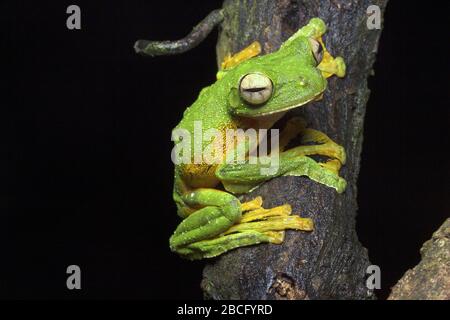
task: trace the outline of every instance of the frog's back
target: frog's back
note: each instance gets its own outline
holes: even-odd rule
[[[213,128],[220,130],[225,127],[229,127],[232,120],[227,110],[226,97],[224,97],[223,87],[214,84],[204,88],[200,93],[196,101],[188,108],[185,111],[182,119],[176,127],[185,129],[192,133],[194,129],[194,123],[198,121],[197,125],[201,124],[203,131]]]
[[[202,139],[205,132],[210,129],[215,129],[220,131],[223,136],[227,129],[236,128],[233,119],[228,113],[225,93],[226,89],[216,83],[203,89],[200,93],[196,101],[188,108],[185,111],[182,119],[175,129],[182,129],[190,132],[191,146],[195,144],[195,139]],[[176,171],[182,182],[191,188],[206,187],[215,187],[219,182],[215,175],[215,169],[218,164],[198,163],[191,161],[190,163],[176,165]],[[222,137],[222,150],[226,151],[224,136]],[[194,160],[194,149],[192,146],[191,151],[191,160]],[[196,136],[199,129],[201,133],[201,137]],[[204,147],[209,143],[203,143],[203,149]]]

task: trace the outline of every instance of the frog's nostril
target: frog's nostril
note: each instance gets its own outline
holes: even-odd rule
[[[308,85],[308,83],[305,79],[304,77],[300,77],[299,82],[300,86],[304,87]]]

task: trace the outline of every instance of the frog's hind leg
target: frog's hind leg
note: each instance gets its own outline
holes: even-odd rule
[[[180,249],[178,253],[192,259],[212,258],[235,248],[263,243],[280,241],[278,234],[273,237],[269,234],[265,234],[251,230],[219,237],[214,239],[198,241]]]
[[[221,69],[224,70],[232,68],[237,65],[247,60],[260,54],[261,52],[261,46],[259,42],[255,41],[248,46],[237,53],[233,55],[227,54],[229,55],[225,56],[224,60],[221,65]]]
[[[291,211],[290,206],[282,206],[270,209],[262,209],[262,199],[258,197],[250,201],[241,204],[237,198],[231,194],[223,191],[205,188],[196,190],[181,197],[186,205],[199,209],[186,217],[180,224],[170,239],[170,246],[172,250],[189,259],[197,259],[213,257],[238,247],[270,242],[278,244],[282,242],[284,237],[283,230],[289,229],[306,230],[312,230],[312,221],[295,216],[290,216]]]
[[[241,204],[241,209],[243,213],[239,223],[234,225],[224,233],[225,235],[237,232],[241,232],[247,230],[253,230],[261,232],[278,231],[289,229],[294,229],[306,231],[312,230],[312,220],[300,217],[295,215],[291,216],[292,210],[291,206],[287,204],[282,205],[268,209],[262,207],[262,197],[258,196],[252,200]]]
[[[198,259],[212,257],[216,256],[227,251],[238,247],[272,241],[272,237],[261,232],[254,231],[242,232],[238,235],[224,237],[220,236],[240,220],[243,210],[250,210],[259,208],[261,204],[257,199],[241,205],[240,201],[232,194],[220,190],[205,188],[199,188],[178,197],[178,205],[182,202],[185,207],[189,209],[184,211],[192,211],[179,225],[169,240],[171,250],[176,252],[189,259]]]
[[[260,54],[261,52],[261,46],[259,42],[255,41],[248,46],[234,55],[228,54],[225,56],[224,60],[221,64],[220,69],[216,75],[216,79],[221,79],[227,72],[229,70],[233,68],[243,62]]]
[[[301,218],[295,215],[291,215],[291,209],[289,205],[284,205],[275,208],[267,209],[261,208],[255,209],[243,214],[239,222],[230,227],[230,228],[214,239],[208,239],[196,242],[182,248],[179,253],[194,259],[196,258],[213,257],[235,248],[263,243],[281,244],[284,239],[284,230],[289,229],[308,231],[313,230],[313,224],[311,219]],[[253,203],[256,199],[259,203],[260,197],[248,202]],[[241,208],[246,206],[242,203]]]
[[[179,252],[184,247],[195,242],[214,237],[222,233],[240,219],[241,213],[240,202],[236,197],[229,193],[213,189],[203,188],[195,190],[180,197],[186,207],[197,209],[185,218],[178,226],[170,239],[170,246],[173,251]]]
[[[324,44],[321,37],[317,39],[321,44],[324,50],[323,55],[322,61],[320,63],[317,68],[321,71],[322,75],[326,78],[328,78],[334,75],[341,78],[345,76],[346,72],[346,66],[344,61],[342,57],[337,57],[335,58],[329,53]]]
[[[313,221],[308,218],[302,218],[296,215],[291,215],[292,209],[288,203],[283,205],[268,209],[262,208],[254,209],[243,213],[242,217],[240,220],[239,224],[234,225],[224,233],[225,235],[230,234],[248,231],[249,230],[257,231],[263,233],[271,238],[271,243],[279,244],[283,242],[284,238],[284,230],[289,229],[304,231],[313,231]]]

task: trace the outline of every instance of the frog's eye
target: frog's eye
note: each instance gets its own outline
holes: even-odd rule
[[[322,44],[318,41],[312,38],[309,39],[313,55],[317,65],[322,61],[323,55],[323,49]]]
[[[273,89],[273,85],[271,80],[266,76],[262,74],[256,73],[249,73],[242,78],[239,85],[239,93],[241,98],[250,104],[257,105],[264,103],[269,100],[272,94]]]

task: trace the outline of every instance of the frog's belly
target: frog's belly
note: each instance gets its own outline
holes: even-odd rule
[[[216,164],[186,164],[181,169],[181,174],[185,182],[189,187],[196,188],[211,188],[217,186],[220,182],[217,178],[215,174],[217,166]]]

